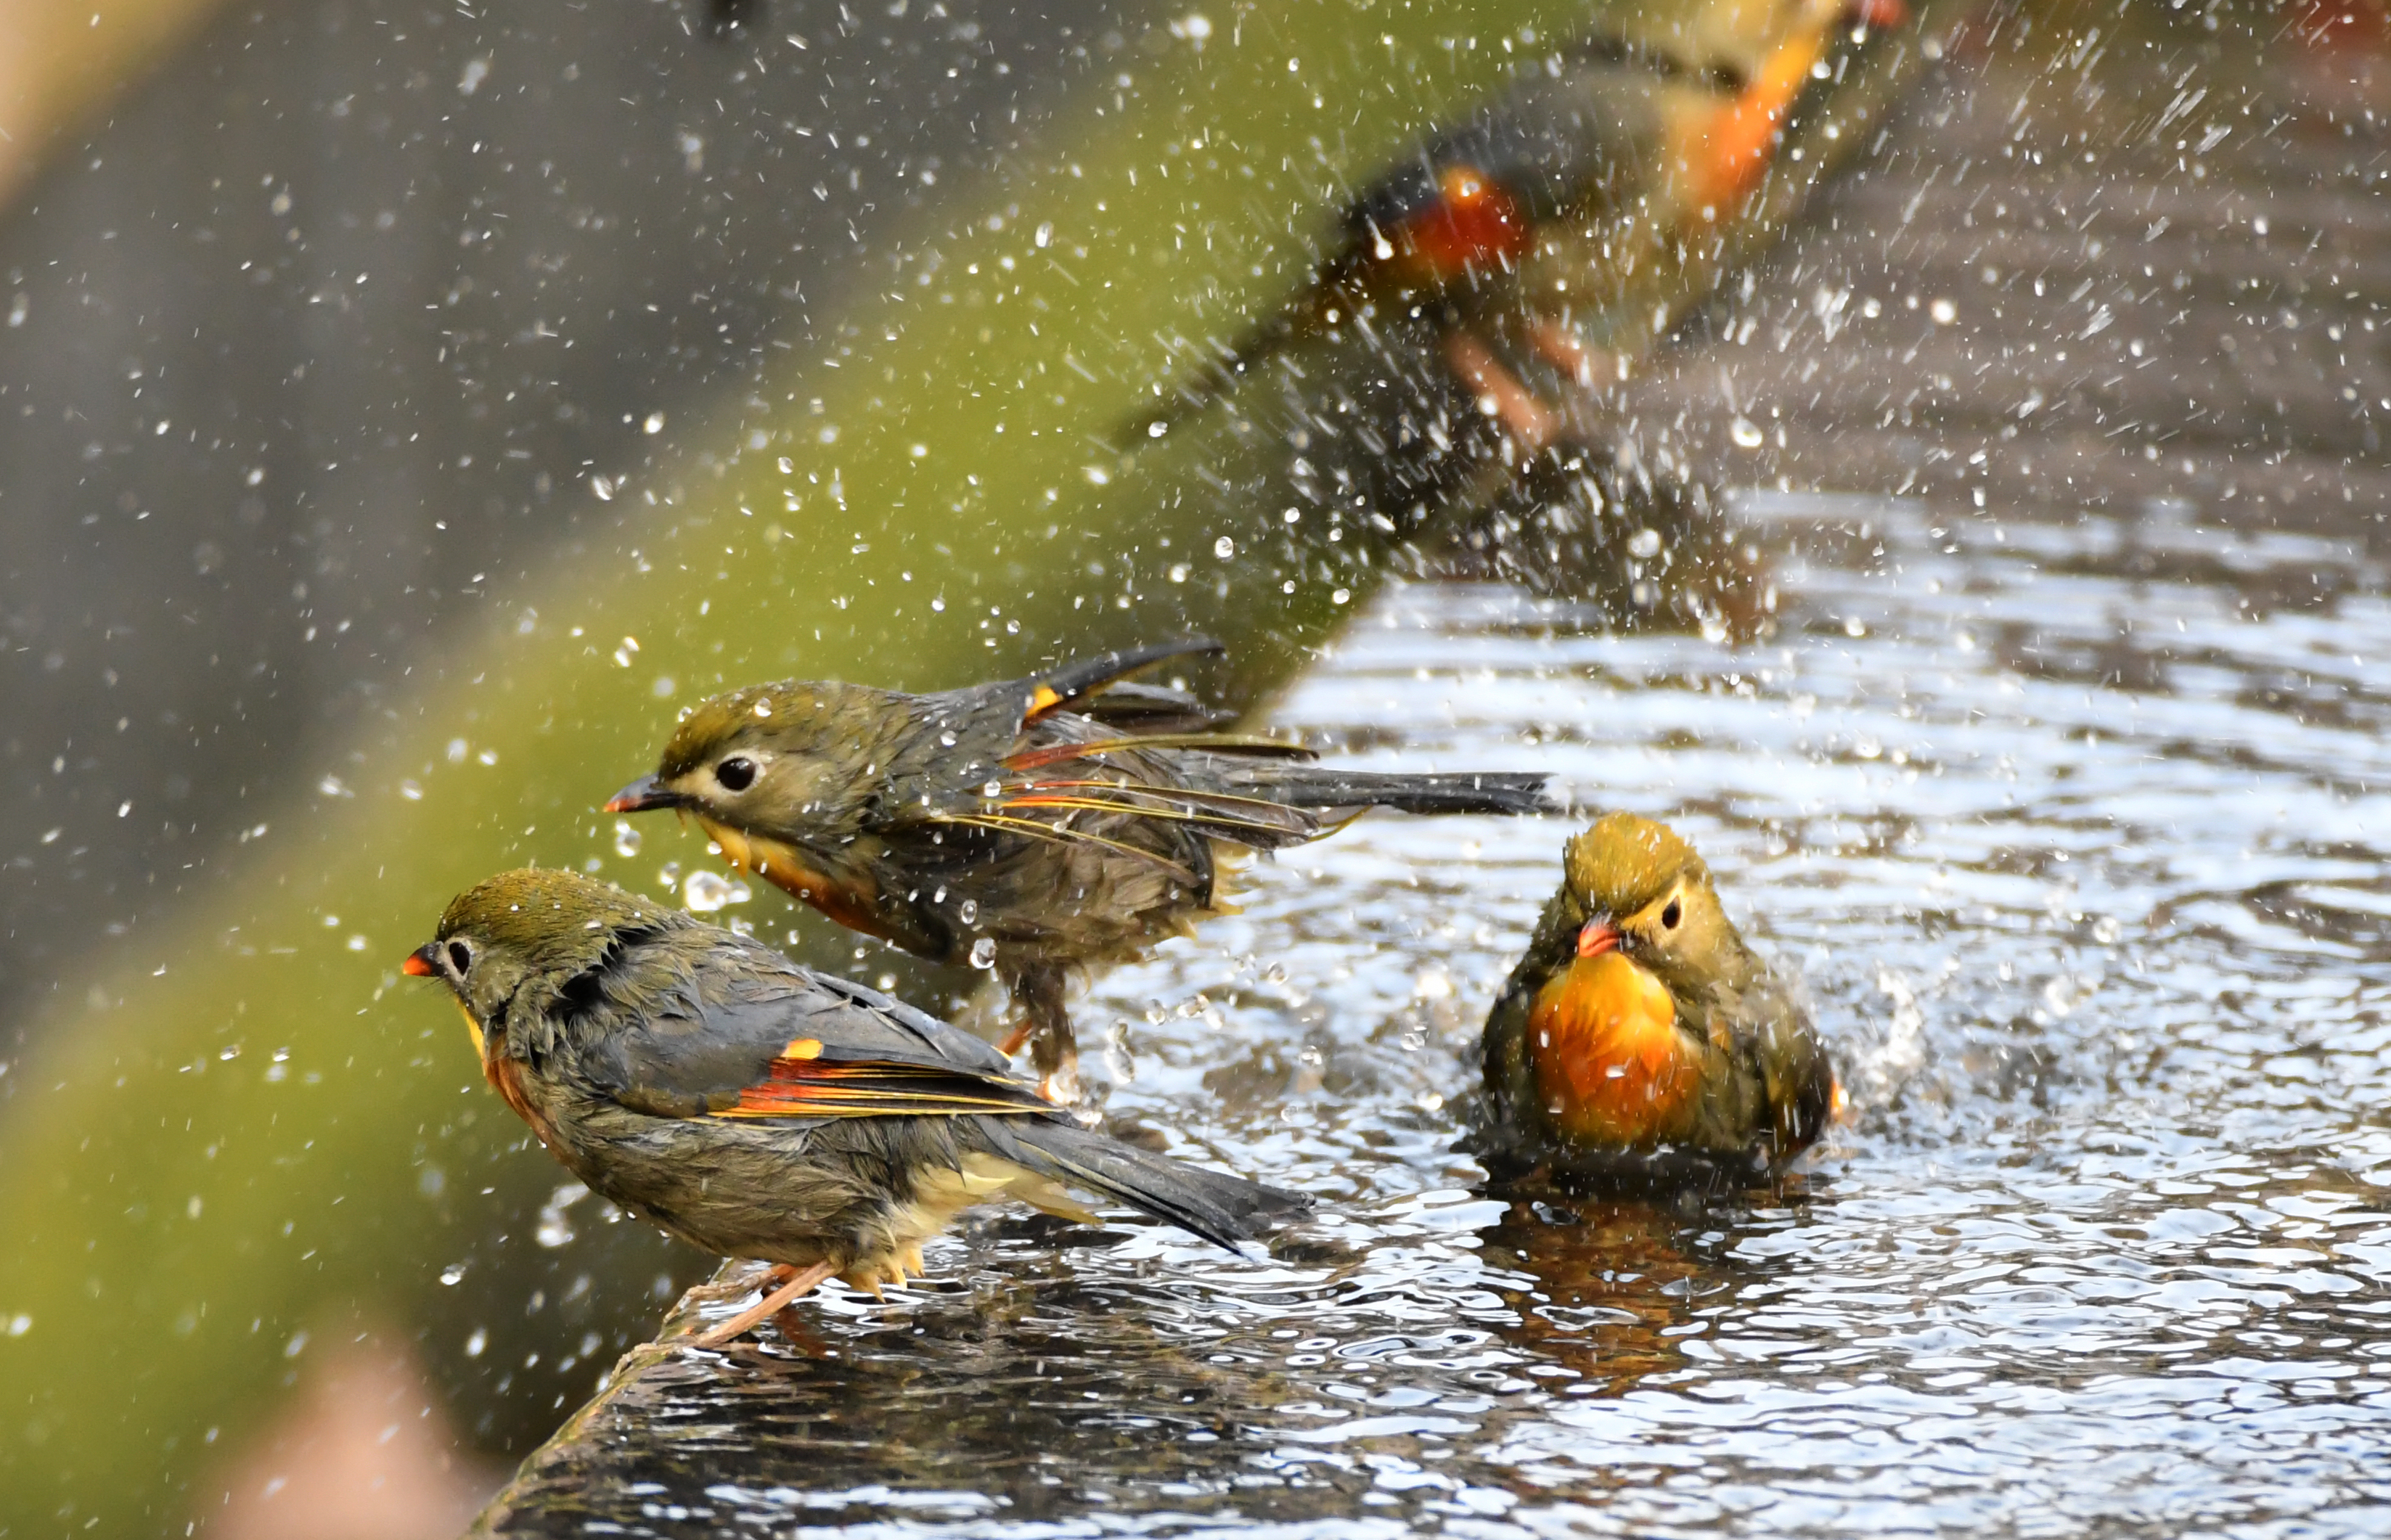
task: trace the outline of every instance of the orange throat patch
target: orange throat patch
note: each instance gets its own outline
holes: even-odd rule
[[[1573,1143],[1609,1147],[1646,1147],[1684,1136],[1700,1079],[1700,1060],[1676,1027],[1674,1003],[1661,980],[1627,957],[1615,951],[1577,959],[1545,984],[1532,1002],[1528,1027],[1528,1051],[1544,1112],[1556,1130]]]
[[[866,895],[856,893],[804,861],[795,847],[765,835],[748,834],[698,814],[697,822],[720,848],[727,862],[735,870],[765,878],[846,927],[883,939],[896,939],[879,919]]]

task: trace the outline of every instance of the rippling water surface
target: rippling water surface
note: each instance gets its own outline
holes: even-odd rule
[[[1100,983],[1079,1013],[1109,1116],[1164,1131],[1174,1147],[1321,1195],[1322,1213],[1256,1263],[1147,1227],[1092,1232],[997,1215],[931,1249],[934,1281],[880,1302],[830,1289],[810,1312],[814,1339],[660,1365],[572,1465],[534,1479],[561,1534],[854,1530],[1023,1535],[1247,1526],[1341,1534],[1980,1532],[2342,1534],[2391,1532],[2391,747],[2384,575],[2359,547],[2326,537],[2229,532],[2176,503],[2083,518],[1950,512],[1899,501],[1760,494],[1738,509],[1790,549],[1780,635],[1751,646],[1585,633],[1564,606],[1487,587],[1411,587],[1382,599],[1273,715],[1370,765],[1549,769],[1580,806],[1570,819],[1369,820],[1251,874],[1245,912]],[[1459,1153],[1480,1021],[1588,809],[1617,806],[1672,820],[1701,848],[1746,930],[1804,973],[1854,1101],[1850,1119],[1784,1190],[1718,1207],[1507,1200]]]

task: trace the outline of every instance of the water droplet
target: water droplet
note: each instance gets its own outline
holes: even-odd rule
[[[1107,1072],[1117,1085],[1133,1082],[1136,1071],[1135,1062],[1129,1044],[1130,1024],[1125,1020],[1117,1020],[1107,1032],[1103,1055]]]
[[[465,1353],[470,1358],[478,1358],[486,1348],[488,1336],[485,1328],[477,1327],[469,1337],[465,1345]]]
[[[1217,539],[1214,545],[1214,552],[1217,558],[1226,561],[1234,556],[1236,549],[1234,539],[1226,535]]]
[[[958,740],[957,734],[950,730],[946,730],[939,733],[938,741],[942,746],[951,747],[957,744]]]
[[[730,904],[746,901],[753,892],[744,884],[728,879],[711,870],[691,874],[683,886],[683,899],[690,911],[702,913],[717,912]]]
[[[992,779],[984,783],[981,789],[981,794],[984,797],[994,799],[1002,796],[1003,788],[1000,781]]]
[[[969,960],[973,967],[980,969],[992,969],[995,954],[995,942],[985,936],[975,942],[969,954]]]
[[[1867,626],[1864,620],[1855,616],[1847,616],[1843,624],[1843,628],[1846,635],[1853,638],[1861,638],[1867,634]]]
[[[641,832],[627,821],[617,820],[614,829],[614,849],[618,856],[626,858],[635,856],[640,848],[643,837]]]
[[[453,1262],[443,1269],[439,1275],[441,1285],[452,1287],[460,1282],[467,1273],[467,1264],[462,1262]]]
[[[1738,446],[1748,449],[1760,447],[1764,441],[1764,434],[1759,426],[1747,418],[1738,415],[1732,421],[1730,427],[1730,437]]]
[[[1938,324],[1950,324],[1956,317],[1956,307],[1952,301],[1946,298],[1938,298],[1932,303],[1929,308],[1932,318]]]
[[[1659,554],[1662,542],[1658,531],[1648,528],[1639,529],[1630,539],[1627,548],[1631,555],[1640,560],[1648,560]]]
[[[959,908],[959,917],[962,923],[967,925],[975,923],[977,917],[979,907],[976,899],[964,899]]]

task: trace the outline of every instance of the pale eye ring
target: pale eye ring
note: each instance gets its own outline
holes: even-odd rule
[[[449,941],[446,949],[448,960],[455,972],[461,977],[470,970],[473,959],[471,947],[462,939]]]
[[[743,756],[734,756],[720,762],[715,769],[715,778],[724,788],[734,793],[743,792],[754,783],[758,771],[755,760]]]
[[[1660,921],[1665,929],[1675,929],[1682,920],[1682,907],[1679,899],[1673,898],[1662,911]]]

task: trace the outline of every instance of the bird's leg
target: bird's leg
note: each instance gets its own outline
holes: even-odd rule
[[[1559,426],[1556,415],[1541,403],[1475,333],[1455,330],[1443,339],[1443,352],[1448,368],[1477,394],[1481,407],[1505,426],[1522,453],[1532,456],[1549,445]]]
[[[1531,344],[1541,357],[1565,372],[1579,387],[1590,387],[1603,375],[1617,370],[1617,357],[1607,350],[1588,346],[1572,328],[1549,317],[1539,317],[1531,323],[1528,335]]]
[[[835,1263],[825,1261],[796,1273],[754,1305],[721,1323],[690,1339],[688,1346],[704,1349],[716,1349],[738,1338],[818,1286],[836,1271]]]
[[[1026,1018],[1015,1037],[1026,1037],[1031,1048],[1033,1066],[1040,1076],[1042,1094],[1058,1105],[1068,1106],[1079,1100],[1078,1059],[1074,1031],[1066,1007],[1066,974],[1060,966],[1040,964],[1027,966],[1017,975],[1012,986],[1014,1001]]]

